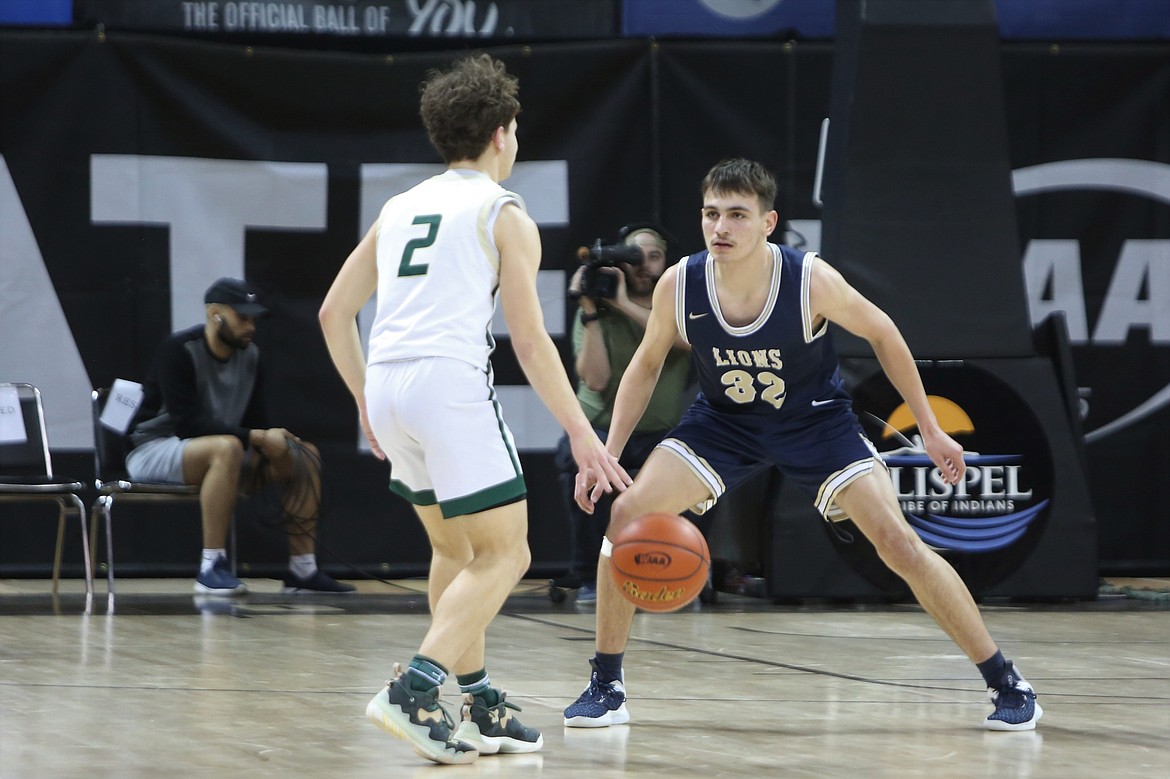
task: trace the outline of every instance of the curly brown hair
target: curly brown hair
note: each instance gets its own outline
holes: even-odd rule
[[[459,58],[445,70],[430,70],[421,86],[420,113],[430,141],[447,163],[476,159],[483,153],[497,127],[507,127],[520,111],[518,79],[506,72],[505,65],[487,54]]]

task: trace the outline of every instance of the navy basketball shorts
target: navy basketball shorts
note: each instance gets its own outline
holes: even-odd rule
[[[835,504],[836,495],[852,481],[873,470],[876,464],[884,465],[878,453],[866,436],[847,402],[835,403],[812,410],[782,425],[769,423],[766,416],[755,414],[735,414],[716,410],[701,396],[687,410],[678,424],[658,446],[681,458],[711,491],[711,498],[691,508],[697,513],[708,511],[728,489],[746,480],[765,467],[775,467],[799,486],[826,519],[835,520],[846,518]]]

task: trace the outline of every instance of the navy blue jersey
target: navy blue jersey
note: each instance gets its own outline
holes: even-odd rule
[[[733,326],[724,319],[715,293],[714,264],[706,250],[681,259],[676,294],[676,316],[680,334],[690,343],[702,394],[717,411],[738,415],[749,414],[759,416],[761,422],[781,428],[806,424],[820,406],[852,405],[839,373],[837,356],[825,321],[814,330],[809,308],[809,284],[815,254],[769,243],[775,261],[768,299],[757,321],[744,326]]]

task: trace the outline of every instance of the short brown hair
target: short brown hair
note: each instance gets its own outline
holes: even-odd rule
[[[507,73],[503,63],[485,53],[458,59],[445,70],[430,70],[421,86],[420,113],[430,141],[447,163],[477,159],[484,151],[497,127],[507,127],[520,111],[518,78]]]
[[[762,212],[773,211],[777,188],[775,178],[762,164],[742,158],[729,158],[721,161],[711,168],[701,183],[701,194],[705,196],[709,192],[718,194],[731,193],[755,193],[760,203]]]

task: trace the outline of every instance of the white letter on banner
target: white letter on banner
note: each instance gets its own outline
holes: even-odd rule
[[[516,162],[510,177],[503,185],[523,198],[529,214],[539,226],[563,226],[569,223],[568,166],[566,160]],[[519,449],[523,451],[552,451],[563,431],[529,385],[497,386],[497,392]],[[414,163],[386,164],[364,164],[361,169],[361,215],[358,241],[374,222],[386,200],[445,170],[443,165]],[[554,338],[565,335],[566,273],[559,270],[538,271],[537,290],[543,311],[546,330]],[[358,320],[363,345],[367,344],[376,308],[372,301],[363,308]],[[501,310],[497,309],[492,324],[493,337],[509,337]],[[369,446],[359,429],[357,437],[359,449],[368,452]]]
[[[135,155],[94,155],[91,160],[92,184],[92,219],[94,223],[161,224],[170,227],[170,266],[173,331],[204,321],[203,293],[213,280],[222,276],[244,277],[245,232],[249,228],[323,231],[326,227],[327,167],[324,163],[219,160]]]
[[[1054,311],[1065,311],[1071,344],[1085,344],[1089,339],[1083,286],[1079,244],[1076,240],[1060,239],[1033,239],[1028,243],[1023,262],[1027,298],[1032,325],[1036,326]]]
[[[55,448],[88,448],[93,444],[92,422],[89,396],[92,386],[5,159],[0,155],[0,316],[0,380],[31,383],[42,391],[49,442]]]
[[[1151,344],[1170,344],[1170,241],[1150,239],[1129,239],[1124,242],[1112,280],[1108,289],[1094,335],[1094,344],[1124,344],[1132,328],[1148,328]]]

